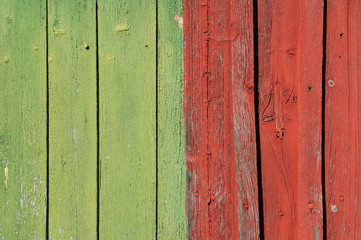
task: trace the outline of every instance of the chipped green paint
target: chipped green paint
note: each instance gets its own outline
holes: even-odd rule
[[[46,231],[46,165],[47,159],[46,124],[46,17],[45,0],[32,1],[18,0],[2,0],[0,14],[0,137],[0,239],[45,239]],[[35,47],[39,48],[36,52]]]
[[[143,0],[134,1],[100,0],[98,4],[99,67],[100,153],[101,176],[100,183],[100,235],[102,239],[155,239],[156,229],[156,6],[155,1]],[[120,26],[127,26],[131,30],[121,32],[115,31]]]
[[[182,0],[159,0],[158,3],[158,239],[169,240],[186,239],[185,188],[184,134],[183,103],[183,52],[182,9]]]
[[[48,10],[49,27],[48,32],[49,46],[48,50],[49,58],[49,172],[50,179],[49,204],[49,239],[96,239],[97,211],[97,130],[96,63],[96,9],[95,0],[89,1],[78,1],[58,0],[56,1],[49,1]]]

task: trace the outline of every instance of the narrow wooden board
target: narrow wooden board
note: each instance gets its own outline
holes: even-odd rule
[[[323,239],[322,189],[321,183],[322,175],[321,144],[322,103],[322,72],[323,30],[323,0],[264,1],[258,0],[259,48],[259,109],[262,173],[264,213],[264,231],[265,239]]]
[[[360,124],[361,118],[360,89],[361,64],[360,26],[361,22],[360,11],[361,6],[359,1],[343,1],[327,0],[327,24],[325,97],[325,164],[327,227],[327,239],[361,239],[361,217],[359,209],[361,202],[361,191],[360,170],[361,128]]]
[[[46,120],[46,20],[46,8],[45,1],[38,1],[6,0],[1,2],[0,17],[0,138],[0,239],[45,239],[46,231],[46,188],[47,146],[46,137],[47,133]]]
[[[48,11],[49,27],[48,31],[49,47],[48,51],[49,77],[49,173],[50,177],[49,192],[49,239],[96,239],[97,213],[97,106],[96,47],[96,9],[95,0],[89,1],[74,1],[58,0],[49,2]]]
[[[133,1],[114,1],[100,0],[98,8],[99,33],[99,50],[100,130],[100,163],[101,167],[100,190],[100,236],[104,239],[155,239],[156,229],[156,2],[147,0]]]
[[[258,203],[255,126],[253,68],[253,14],[252,1],[241,1],[225,2],[217,0],[206,0],[198,2],[188,0],[184,2],[185,42],[185,116],[187,179],[187,203],[188,239],[259,239]]]
[[[158,61],[158,111],[158,172],[158,239],[169,240],[186,239],[185,188],[185,181],[184,140],[184,122],[183,99],[183,16],[182,6],[183,4],[181,0],[160,0],[158,3]]]
[[[233,114],[234,122],[234,144],[236,164],[237,195],[238,213],[237,211],[240,239],[244,240],[249,239],[255,240],[260,238],[260,224],[258,186],[257,152],[256,141],[255,111],[254,56],[254,20],[253,12],[254,8],[252,0],[241,0],[232,2],[230,6],[231,10],[231,21],[232,25],[230,38],[232,47],[231,63],[224,63],[231,65],[232,73]],[[225,119],[229,116],[225,115]]]

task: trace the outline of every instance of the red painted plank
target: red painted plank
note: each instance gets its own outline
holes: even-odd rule
[[[327,239],[361,239],[361,215],[358,209],[361,203],[361,188],[360,174],[361,168],[359,164],[361,157],[360,153],[361,147],[361,106],[360,102],[361,58],[361,34],[360,30],[361,20],[360,14],[361,1],[355,0],[328,0],[327,5],[326,79],[325,88],[326,92],[325,99],[325,160],[327,219]]]
[[[264,212],[264,233],[266,239],[323,239],[322,208],[322,187],[321,183],[322,175],[321,148],[322,98],[323,0],[310,0],[268,1],[258,0],[259,50],[259,109],[262,173]]]
[[[232,55],[231,63],[232,71],[233,94],[234,142],[236,166],[237,192],[238,215],[240,239],[259,239],[260,234],[259,215],[258,187],[257,182],[257,155],[255,125],[254,86],[254,73],[253,20],[253,1],[249,0],[240,0],[236,1],[231,1],[231,13],[232,33],[231,37],[232,41],[231,47]]]
[[[256,155],[254,115],[253,66],[253,44],[252,5],[250,0],[225,1],[219,0],[205,0],[201,1],[185,0],[184,5],[185,110],[186,132],[187,193],[188,239],[259,239]]]

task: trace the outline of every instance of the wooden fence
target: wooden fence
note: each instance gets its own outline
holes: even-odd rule
[[[0,199],[0,239],[7,239],[252,239],[361,239],[361,216],[358,212],[358,204],[361,200],[359,169],[361,129],[359,125],[361,116],[360,93],[361,55],[359,51],[361,16],[357,0],[132,0],[2,0],[0,7],[0,124]]]

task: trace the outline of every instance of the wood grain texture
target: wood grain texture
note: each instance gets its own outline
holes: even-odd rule
[[[322,188],[321,184],[322,174],[321,149],[322,95],[322,56],[323,24],[323,1],[319,0],[291,1],[263,1],[258,1],[259,45],[259,108],[262,173],[264,212],[264,233],[266,239],[323,239],[322,204]]]
[[[231,47],[232,54],[231,58],[232,72],[233,115],[234,133],[234,142],[236,166],[237,194],[239,234],[240,239],[259,239],[260,235],[259,214],[259,202],[257,176],[257,154],[255,126],[254,79],[254,46],[253,5],[253,1],[249,0],[242,0],[240,1],[232,1],[230,6],[231,10],[231,18],[232,30],[231,38],[232,42]]]
[[[359,208],[361,202],[360,167],[361,131],[360,122],[361,118],[360,91],[361,62],[360,29],[361,20],[360,13],[361,2],[356,0],[348,1],[341,1],[327,0],[327,7],[326,67],[325,90],[325,148],[326,198],[327,224],[327,239],[361,239],[360,213]]]
[[[110,1],[100,0],[98,9],[99,25],[99,47],[100,127],[100,162],[101,166],[100,199],[100,236],[104,239],[155,239],[156,227],[156,2],[147,0],[133,1]]]
[[[46,229],[46,168],[47,164],[46,119],[46,14],[45,1],[36,1],[32,2],[20,0],[5,0],[1,2],[0,17],[0,139],[0,239],[45,239]]]
[[[158,239],[186,239],[185,188],[186,172],[184,158],[184,122],[183,99],[183,48],[182,1],[178,0],[160,0],[158,3],[158,87],[158,122],[158,212]]]
[[[241,1],[225,2],[217,0],[209,0],[200,2],[184,1],[185,30],[185,53],[185,100],[187,187],[188,239],[259,239],[258,195],[257,182],[255,125],[254,114],[253,37],[253,10],[251,1]]]
[[[95,1],[72,1],[61,0],[57,1],[49,1],[48,11],[49,27],[48,31],[49,45],[48,53],[49,75],[49,180],[49,238],[54,239],[96,239],[97,209],[97,130],[96,68],[96,33],[95,29],[96,23]]]

